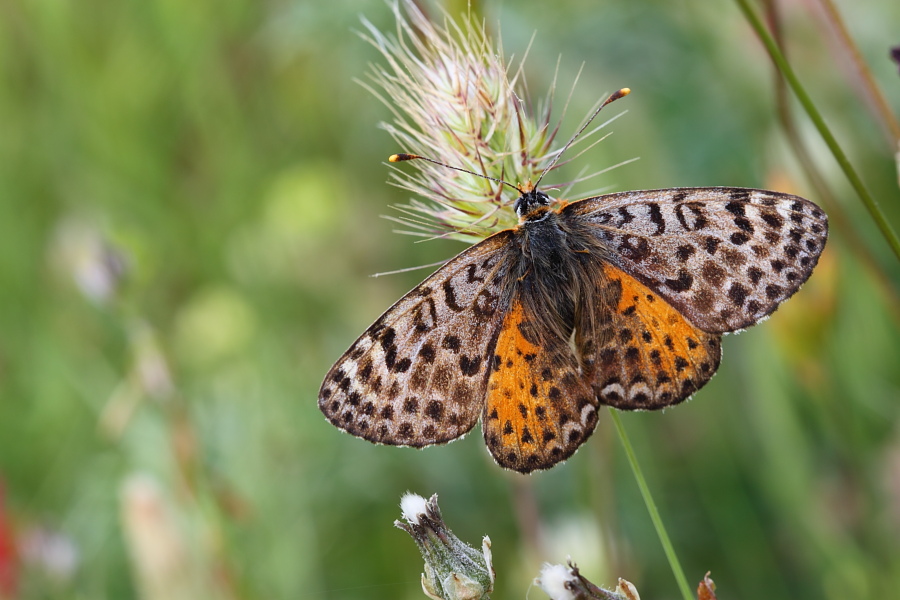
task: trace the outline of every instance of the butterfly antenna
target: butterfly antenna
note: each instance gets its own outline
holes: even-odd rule
[[[594,112],[591,116],[556,155],[550,164],[542,172],[534,186],[535,189],[543,178],[545,174],[554,167],[561,157],[590,124],[603,108],[612,102],[630,94],[631,90],[628,88],[622,88],[610,95]]]
[[[422,160],[444,167],[500,183],[510,187],[516,190],[520,194],[525,193],[519,187],[501,179],[496,178],[481,174],[462,168],[449,165],[430,158],[414,154],[398,153],[390,156],[388,160],[392,163],[414,160]]]

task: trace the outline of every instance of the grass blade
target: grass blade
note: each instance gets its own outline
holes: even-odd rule
[[[610,408],[610,413],[623,446],[633,473],[659,538],[684,600],[694,600],[690,587],[668,535],[634,452],[617,410]]]
[[[746,0],[735,0],[748,21],[766,48],[771,58],[786,80],[800,103],[813,123],[852,186],[864,204],[897,257],[900,260],[900,240],[890,224],[877,201],[871,195],[854,169],[792,69],[762,21]]]

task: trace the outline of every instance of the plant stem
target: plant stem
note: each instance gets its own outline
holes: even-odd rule
[[[899,260],[900,258],[900,240],[877,202],[870,194],[825,123],[823,118],[799,81],[791,66],[785,59],[774,40],[755,11],[750,6],[748,0],[735,0],[748,21],[764,45],[774,63],[784,76],[802,106],[813,123],[852,186],[864,204]]]
[[[880,288],[890,312],[896,323],[900,326],[900,289],[897,282],[892,279],[858,231],[844,208],[838,201],[805,145],[794,118],[789,101],[789,92],[782,74],[776,70],[774,80],[775,100],[784,135],[809,183],[829,215],[830,224],[846,237],[846,244],[859,260],[871,273],[874,281]],[[764,0],[764,13],[773,37],[781,51],[786,57],[786,49],[781,34],[781,22],[778,0]]]
[[[900,141],[900,126],[883,94],[871,72],[858,47],[854,42],[833,0],[818,0],[824,12],[826,20],[836,33],[835,42],[849,59],[861,83],[856,89],[868,98],[876,117],[882,125],[891,150],[896,150],[898,141]]]
[[[633,473],[659,538],[684,600],[694,600],[690,587],[671,542],[643,474],[626,432],[616,409],[610,407],[610,413],[630,464]]]

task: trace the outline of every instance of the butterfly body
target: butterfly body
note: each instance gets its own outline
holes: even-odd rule
[[[499,465],[524,473],[553,466],[574,453],[593,431],[601,404],[627,409],[657,409],[683,401],[705,384],[719,366],[721,334],[749,326],[768,315],[809,277],[827,238],[827,218],[815,204],[790,194],[737,188],[687,188],[618,193],[566,203],[555,201],[539,190],[526,190],[515,203],[520,225],[494,234],[449,261],[382,315],[333,366],[320,390],[319,407],[338,428],[377,443],[420,447],[462,438],[480,418],[487,447]]]

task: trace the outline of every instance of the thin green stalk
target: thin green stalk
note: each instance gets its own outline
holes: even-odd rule
[[[834,39],[844,53],[850,60],[851,64],[863,84],[855,89],[862,91],[869,100],[877,119],[881,122],[887,139],[892,150],[896,149],[897,144],[900,139],[900,124],[894,115],[890,107],[860,51],[849,32],[833,0],[818,0],[829,23],[837,35]]]
[[[748,21],[766,48],[772,60],[788,82],[798,100],[813,123],[852,186],[864,204],[899,260],[900,258],[900,240],[887,219],[878,203],[870,194],[825,123],[824,119],[818,111],[762,21],[749,4],[748,0],[735,0]]]
[[[632,470],[656,531],[684,600],[695,600],[692,592],[661,518],[632,447],[617,410],[610,408],[610,413],[627,456]]]
[[[809,183],[828,212],[830,224],[845,236],[847,245],[861,263],[869,270],[885,297],[886,302],[895,321],[900,325],[900,288],[887,273],[869,245],[863,239],[843,207],[838,201],[806,147],[799,132],[789,101],[789,94],[784,77],[779,72],[775,72],[774,87],[777,110],[785,137]],[[781,34],[781,17],[778,0],[764,0],[764,13],[773,37],[782,53],[786,56],[785,44]],[[831,0],[819,0],[824,3]]]

